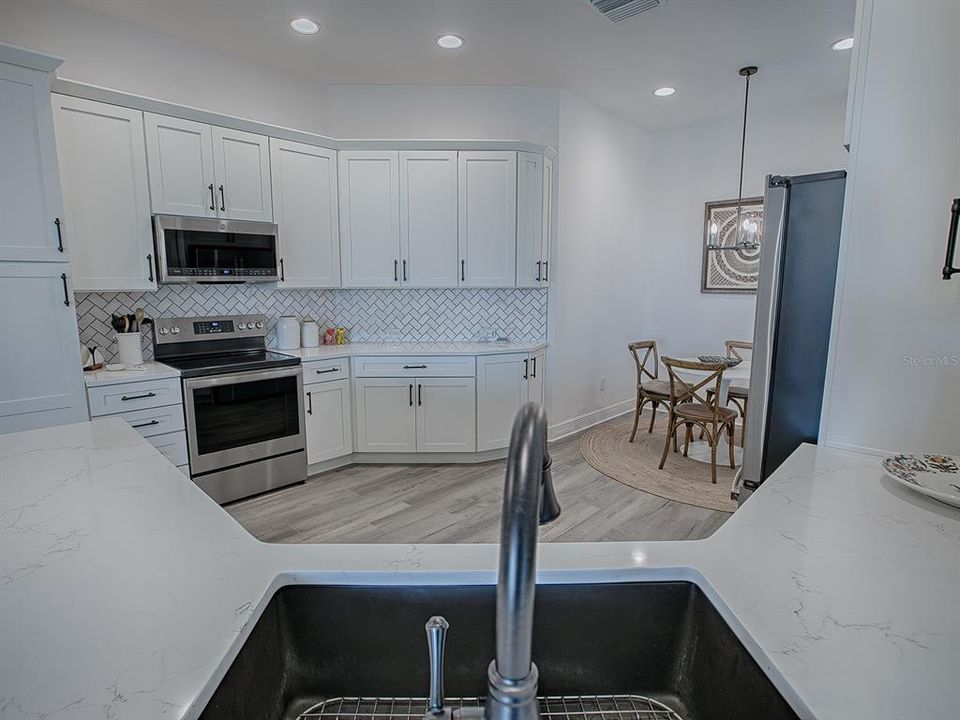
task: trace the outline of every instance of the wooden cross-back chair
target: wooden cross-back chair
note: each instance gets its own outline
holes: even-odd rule
[[[727,404],[731,403],[736,407],[741,419],[741,448],[745,443],[747,416],[747,407],[750,387],[731,384],[728,389]],[[726,340],[724,344],[726,357],[738,359],[742,361],[747,359],[747,353],[752,354],[753,343],[748,341]]]
[[[629,442],[634,442],[641,412],[646,403],[650,403],[652,412],[648,432],[652,433],[656,417],[656,411],[659,404],[669,405],[670,386],[668,381],[660,380],[658,376],[659,362],[656,341],[652,340],[646,340],[629,343],[628,348],[635,362],[637,378],[636,385],[636,402],[634,422]]]
[[[719,405],[720,388],[725,367],[724,363],[707,363],[665,357],[661,359],[669,374],[670,393],[667,435],[659,468],[663,469],[672,440],[676,443],[676,434],[681,426],[685,427],[684,456],[687,456],[694,424],[702,429],[701,437],[706,439],[711,448],[711,480],[716,485],[716,456],[721,434],[725,433],[727,437],[730,467],[734,469],[734,427],[737,415],[736,411]],[[679,379],[677,369],[698,371],[709,373],[699,381]]]

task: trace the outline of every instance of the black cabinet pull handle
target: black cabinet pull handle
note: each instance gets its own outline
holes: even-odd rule
[[[280,257],[280,278],[281,282],[285,280],[284,265],[284,259]]]
[[[308,404],[307,413],[311,415],[312,415],[312,392],[307,391],[306,395],[308,400]]]
[[[67,277],[65,273],[61,273],[61,278],[63,286],[64,296],[64,305],[68,307],[70,306],[69,294],[67,281]]]
[[[524,372],[523,379],[526,379],[525,380],[529,378],[529,359],[524,359]]]
[[[537,272],[536,281],[540,282],[542,279],[541,274],[542,276],[542,261],[537,260],[539,261],[536,262],[537,268]]]
[[[160,424],[159,420],[154,419],[147,422],[131,425],[132,428],[141,428]]]
[[[220,206],[220,210],[225,211],[224,185],[222,183],[219,187],[220,199],[221,197]]]
[[[461,259],[460,263],[461,265],[461,282],[465,282],[465,259]]]
[[[64,252],[63,240],[62,235],[62,224],[61,220],[58,216],[54,221],[57,233],[58,243],[58,251],[62,253]]]
[[[216,207],[215,206],[215,200],[214,185],[209,183],[208,188],[210,193],[211,201],[209,208],[211,211],[215,211]]]
[[[549,266],[549,261],[543,261],[543,267],[544,273],[543,278],[543,282],[547,282],[549,279],[549,274],[548,270]]]
[[[409,407],[413,407],[414,403],[413,398],[413,383],[408,386],[409,390]]]
[[[398,262],[396,259],[393,261],[394,267],[394,281],[398,283]]]
[[[407,280],[407,261],[405,258],[402,262],[402,278],[405,283]]]
[[[152,392],[149,392],[144,394],[129,396],[125,395],[121,397],[121,401],[125,401],[150,398],[156,397],[156,393]]]
[[[153,283],[154,280],[153,265],[153,261],[152,254],[147,254],[146,258],[148,265],[148,280]]]
[[[428,365],[424,364],[419,364],[421,365],[403,365],[402,368],[405,369],[426,369]]]
[[[418,384],[417,397],[417,402],[418,406],[422,406],[422,384]]]
[[[958,226],[960,226],[960,198],[956,198],[952,200],[951,213],[951,217],[948,234],[947,246],[945,264],[943,270],[943,279],[948,280],[955,274],[960,273],[960,267],[953,267],[953,263],[955,255],[958,233]]]
[[[325,374],[334,372],[338,372],[340,369],[339,367],[334,367],[330,368],[317,370],[316,371],[317,374]]]
[[[532,377],[535,378],[537,377],[537,361],[536,357],[532,357]]]

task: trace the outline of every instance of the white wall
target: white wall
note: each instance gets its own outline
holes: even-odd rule
[[[327,125],[327,89],[323,84],[245,61],[239,58],[78,8],[47,0],[0,0],[0,40],[63,57],[65,61],[58,71],[59,76],[213,111],[323,134]]]
[[[646,242],[640,260],[647,286],[643,334],[658,341],[661,353],[686,356],[722,351],[724,339],[752,339],[755,295],[701,294],[701,281],[704,202],[736,198],[737,190],[741,125],[739,117],[721,122],[655,133],[652,144],[653,180],[651,214],[644,220]],[[842,97],[781,110],[775,115],[751,114],[749,119],[743,196],[762,196],[765,174],[794,174],[846,168],[847,154],[842,145],[844,102]],[[752,86],[752,92],[763,92],[759,82]]]
[[[329,88],[329,134],[335,137],[352,138],[399,138],[512,139],[556,146],[558,142],[557,108],[558,89],[546,87],[497,87],[475,86],[340,86],[334,85]]]
[[[642,246],[651,239],[641,223],[647,211],[647,186],[651,172],[649,135],[637,126],[566,91],[561,91],[559,105],[558,220],[548,312],[550,347],[548,359],[548,410],[554,435],[565,433],[629,408],[634,392],[634,371],[625,345],[642,334],[644,291],[640,262]],[[606,390],[600,390],[601,377],[606,379]]]
[[[886,452],[936,452],[960,455],[960,278],[941,280],[951,199],[960,196],[960,46],[957,42],[960,14],[959,3],[929,3],[922,12],[907,4],[876,2],[873,6],[865,73],[852,136],[851,172],[848,182],[837,294],[822,436],[828,444]]]

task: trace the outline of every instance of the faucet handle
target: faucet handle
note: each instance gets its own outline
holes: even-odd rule
[[[430,661],[430,681],[429,702],[427,710],[427,717],[433,717],[449,715],[449,711],[444,709],[443,664],[445,640],[449,624],[443,616],[432,616],[425,625]]]

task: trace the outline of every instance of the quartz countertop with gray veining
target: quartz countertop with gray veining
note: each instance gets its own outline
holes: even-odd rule
[[[398,342],[358,342],[339,345],[323,345],[309,348],[277,349],[277,352],[298,356],[305,362],[312,360],[359,356],[427,355],[433,356],[502,354],[522,352],[533,352],[548,346],[545,341],[530,342],[516,341],[503,342],[487,341],[462,341]]]
[[[6,719],[197,718],[273,591],[292,583],[494,583],[498,548],[494,545],[270,545],[255,540],[123,421],[110,419],[0,436],[0,717]],[[717,533],[702,541],[551,544],[541,546],[540,582],[688,580],[699,584],[779,690],[803,718],[955,718],[960,704],[960,511],[910,493],[884,478],[876,457],[803,445]]]

